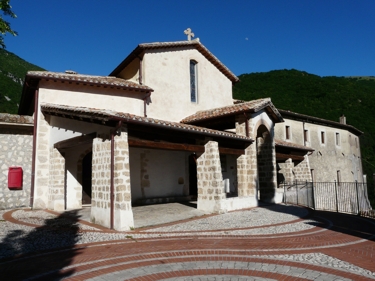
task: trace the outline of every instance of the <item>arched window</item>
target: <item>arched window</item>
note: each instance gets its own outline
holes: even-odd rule
[[[197,62],[193,60],[190,60],[190,88],[191,102],[197,102],[198,98],[198,86],[197,67]]]

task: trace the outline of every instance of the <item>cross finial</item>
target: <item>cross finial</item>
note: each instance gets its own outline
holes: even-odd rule
[[[193,34],[190,28],[188,28],[184,31],[184,35],[185,33],[188,37],[188,41],[191,41],[191,37],[194,37],[194,32]]]

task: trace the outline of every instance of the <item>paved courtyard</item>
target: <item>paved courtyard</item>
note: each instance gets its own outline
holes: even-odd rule
[[[356,216],[311,210],[295,206],[273,205],[216,215],[205,215],[188,206],[176,203],[163,205],[145,206],[134,210],[136,229],[125,232],[113,231],[88,222],[89,214],[88,209],[64,212],[60,214],[48,211],[14,210],[0,211],[3,218],[0,222],[0,280],[7,280],[264,280],[375,280],[375,221]]]

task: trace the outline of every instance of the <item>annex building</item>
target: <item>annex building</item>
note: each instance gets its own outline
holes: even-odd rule
[[[0,197],[1,207],[17,207],[14,198],[23,197],[23,207],[29,202],[33,208],[46,208],[58,211],[81,208],[83,204],[91,204],[91,221],[118,230],[127,230],[134,226],[132,206],[139,204],[170,202],[197,199],[197,208],[208,213],[224,212],[257,206],[259,201],[282,202],[282,193],[278,188],[279,182],[296,180],[332,181],[339,178],[343,181],[363,181],[359,137],[363,133],[344,122],[335,122],[276,109],[269,98],[250,101],[233,101],[232,86],[240,80],[197,39],[184,41],[140,44],[107,76],[82,75],[70,71],[65,73],[31,71],[26,75],[18,116],[12,119],[2,120],[9,132],[0,135],[1,145],[12,136],[16,136],[14,147],[28,148],[29,164],[24,170],[24,186],[22,191],[9,191],[4,183]],[[8,166],[26,164],[14,161],[14,157],[1,150],[0,164],[5,183]],[[33,133],[30,132],[30,120],[22,121],[24,115],[33,116]],[[21,142],[19,138],[27,138],[28,144]]]

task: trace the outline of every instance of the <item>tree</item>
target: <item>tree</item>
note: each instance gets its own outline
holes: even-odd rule
[[[2,13],[0,13],[0,48],[4,48],[6,47],[4,41],[3,35],[7,33],[9,33],[16,37],[17,34],[18,33],[11,29],[9,22],[6,21],[2,18],[5,16],[9,16],[13,18],[16,18],[16,16],[11,9],[10,3],[9,5],[10,0],[0,0],[0,11],[2,11]]]

